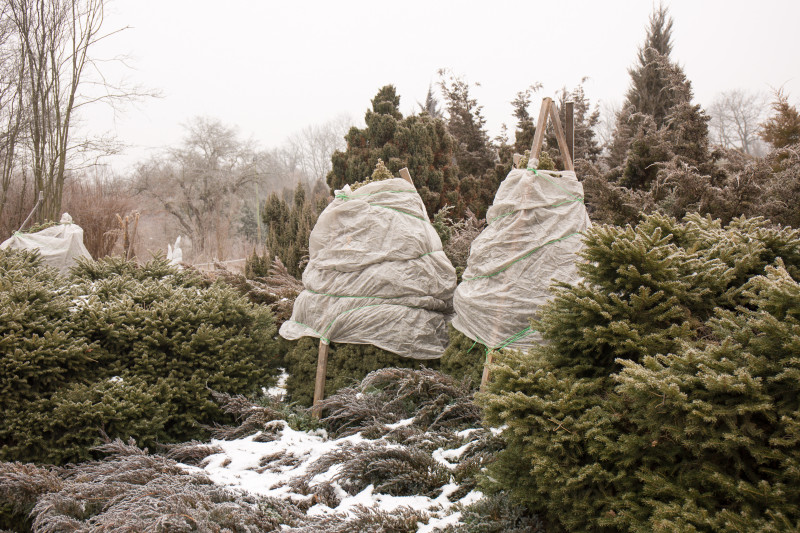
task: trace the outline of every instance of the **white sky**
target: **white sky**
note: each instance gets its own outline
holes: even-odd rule
[[[438,81],[437,70],[445,66],[468,81],[482,84],[472,92],[484,109],[492,137],[504,122],[513,130],[510,102],[518,91],[537,81],[545,84],[530,110],[536,115],[541,96],[551,96],[561,87],[573,88],[586,76],[585,92],[592,102],[621,103],[629,83],[627,68],[633,64],[654,4],[648,1],[616,0],[436,1],[404,0],[390,3],[377,1],[115,0],[107,5],[105,29],[132,27],[103,42],[98,57],[127,54],[134,69],[126,72],[129,81],[162,91],[163,98],[148,100],[115,115],[98,108],[84,115],[83,129],[90,134],[112,133],[131,148],[111,162],[119,171],[166,146],[179,144],[184,134],[181,125],[194,116],[210,116],[238,128],[243,138],[251,137],[263,148],[279,146],[293,132],[347,113],[360,123],[373,95],[385,84],[395,84],[401,97],[401,112],[409,115],[425,97],[429,84]],[[735,88],[768,92],[771,87],[785,86],[793,103],[800,101],[800,2],[793,0],[665,0],[674,20],[672,57],[682,65],[693,84],[696,101],[707,106],[718,92]],[[113,63],[106,70],[112,78],[118,74]]]

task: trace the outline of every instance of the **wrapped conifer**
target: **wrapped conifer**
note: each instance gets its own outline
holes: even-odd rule
[[[501,184],[486,217],[487,226],[473,242],[467,264],[454,298],[456,316],[452,325],[470,338],[491,349],[509,347],[524,349],[532,346],[540,337],[530,326],[530,320],[550,296],[549,288],[553,281],[574,282],[579,278],[575,264],[581,246],[581,233],[591,226],[583,201],[583,188],[572,171],[556,172],[537,170],[513,169]]]
[[[334,200],[321,214],[310,236],[309,249],[310,259],[302,278],[305,289],[296,300],[291,319],[281,326],[280,333],[285,339],[293,340],[306,336],[321,338],[326,343],[370,344],[403,356],[418,359],[433,359],[441,356],[448,342],[447,322],[452,311],[452,297],[456,282],[455,270],[443,251],[440,239],[430,222],[422,200],[413,185],[406,180],[389,177],[368,182],[353,190],[349,185],[337,191]],[[381,177],[380,167],[373,176],[373,180]]]

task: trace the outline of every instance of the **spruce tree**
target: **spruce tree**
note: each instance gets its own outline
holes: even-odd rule
[[[663,216],[649,216],[635,227],[596,226],[587,233],[581,282],[573,286],[561,284],[535,324],[548,342],[526,354],[517,352],[500,354],[492,370],[493,382],[481,399],[488,422],[501,426],[506,448],[488,471],[487,486],[509,490],[515,500],[541,514],[555,531],[790,531],[800,526],[800,464],[798,404],[800,331],[800,231],[773,227],[761,219],[737,219],[727,226],[693,214],[682,222]]]
[[[134,438],[149,445],[208,437],[207,427],[226,418],[211,398],[211,390],[236,394],[253,394],[274,381],[277,363],[274,322],[268,308],[254,306],[231,288],[210,283],[192,270],[177,271],[161,256],[142,266],[117,258],[82,262],[72,269],[68,280],[44,265],[36,254],[2,249],[0,253],[0,369],[0,403],[5,418],[0,426],[0,460],[62,463],[98,456],[91,448],[102,443],[104,433],[112,438]]]

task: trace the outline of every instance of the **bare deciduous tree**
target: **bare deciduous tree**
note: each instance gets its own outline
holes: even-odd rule
[[[103,75],[101,64],[91,55],[98,42],[124,29],[103,31],[105,0],[6,0],[0,13],[1,54],[0,67],[5,101],[0,103],[3,128],[18,135],[4,137],[4,145],[15,149],[3,153],[3,177],[13,176],[26,182],[30,174],[34,196],[42,191],[44,199],[38,218],[57,220],[60,212],[65,181],[80,163],[78,155],[96,158],[98,150],[111,152],[119,147],[107,139],[80,139],[73,132],[76,116],[80,108],[100,101],[114,105],[154,94],[125,84],[117,85]],[[21,160],[17,155],[20,151],[25,157]],[[5,95],[17,95],[11,100]]]
[[[256,179],[255,163],[256,157],[251,143],[239,139],[236,129],[225,125],[217,119],[200,117],[192,119],[186,126],[187,134],[181,147],[169,150],[166,156],[140,166],[134,179],[136,190],[151,194],[178,223],[182,230],[190,236],[195,260],[202,258],[224,259],[229,251],[230,237],[233,232],[232,224],[238,219],[243,193],[251,191],[244,189]]]
[[[759,125],[763,120],[767,106],[766,98],[762,93],[750,92],[738,89],[719,93],[709,108],[711,119],[710,124],[714,142],[726,148],[738,149],[749,155],[763,155],[764,147],[759,141]]]
[[[103,19],[103,0],[8,0],[9,12],[18,36],[20,55],[26,63],[25,102],[30,114],[28,122],[31,150],[32,171],[35,190],[44,192],[44,201],[40,212],[42,218],[56,219],[59,213],[67,163],[67,155],[70,144],[70,129],[78,97],[78,89],[89,61],[89,48],[101,38],[100,31]]]
[[[353,122],[350,116],[342,115],[320,125],[311,125],[290,136],[287,141],[287,150],[298,164],[300,170],[305,176],[308,185],[313,187],[316,182],[324,182],[327,174],[331,168],[331,157],[335,150],[343,150],[345,146],[344,137]]]
[[[14,52],[19,48],[12,18],[9,16],[10,8],[8,4],[4,4],[0,13],[0,221],[5,221],[4,215],[15,167],[15,162],[18,156],[17,146],[23,126],[24,113],[22,99],[24,94],[22,84],[25,67],[25,58]]]

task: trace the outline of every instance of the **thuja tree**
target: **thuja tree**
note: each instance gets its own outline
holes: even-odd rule
[[[263,257],[255,253],[248,259],[245,269],[258,276],[266,276],[274,257],[278,257],[293,276],[300,277],[308,259],[308,247],[309,237],[319,215],[328,203],[327,195],[319,190],[309,191],[301,182],[296,186],[291,203],[287,202],[274,193],[267,198],[261,214],[266,234],[265,240],[266,252]]]
[[[489,423],[503,425],[506,448],[488,474],[532,510],[545,516],[555,531],[782,531],[800,528],[800,401],[796,393],[800,384],[800,231],[771,227],[759,219],[737,219],[727,226],[694,215],[679,223],[667,217],[651,216],[635,227],[597,226],[588,232],[581,272],[585,279],[575,286],[559,285],[536,325],[547,342],[526,354],[504,353],[493,368],[494,380],[481,400]]]
[[[430,216],[446,205],[456,206],[459,212],[464,212],[464,205],[459,196],[458,168],[454,163],[456,145],[443,120],[425,113],[404,117],[399,111],[399,98],[393,86],[389,85],[379,90],[365,116],[366,128],[352,127],[346,136],[347,146],[346,151],[336,151],[332,157],[332,169],[326,179],[332,190],[360,181],[371,175],[379,158],[383,160],[390,172],[396,176],[401,168],[407,167]]]

